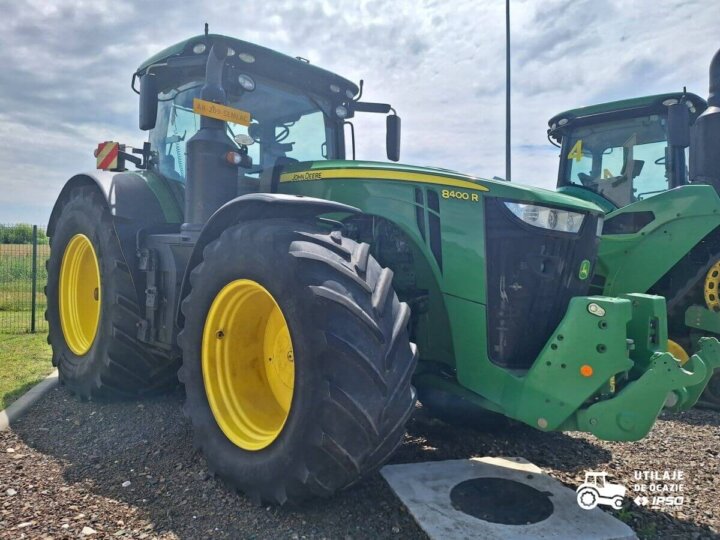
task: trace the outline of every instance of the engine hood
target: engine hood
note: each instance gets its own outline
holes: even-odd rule
[[[296,164],[286,168],[280,178],[280,182],[315,181],[338,179],[374,179],[380,181],[406,181],[431,184],[450,188],[483,192],[483,196],[496,197],[518,201],[543,204],[579,210],[596,214],[604,214],[603,209],[591,202],[546,189],[502,181],[486,179],[446,169],[383,162],[340,160]]]

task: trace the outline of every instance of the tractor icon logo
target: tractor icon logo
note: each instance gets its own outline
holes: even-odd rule
[[[615,509],[621,509],[626,491],[626,488],[619,484],[614,484],[607,482],[607,472],[587,472],[585,476],[585,481],[577,488],[576,493],[577,503],[582,509],[589,510],[593,509],[599,505],[603,505],[610,506]]]

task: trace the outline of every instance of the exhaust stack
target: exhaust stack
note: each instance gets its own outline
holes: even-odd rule
[[[224,204],[236,196],[238,176],[237,167],[230,164],[221,157],[235,148],[226,130],[224,121],[201,115],[199,131],[188,140],[186,148],[187,162],[185,201],[185,221],[181,229],[186,233],[199,232],[212,214]],[[205,83],[200,93],[200,99],[222,105],[226,105],[226,95],[222,83],[222,75],[227,53],[227,47],[214,44],[207,58]]]
[[[711,61],[709,73],[709,87],[708,108],[697,119],[691,131],[690,160],[690,178],[693,183],[704,183],[713,185],[720,194],[720,50],[718,50]]]

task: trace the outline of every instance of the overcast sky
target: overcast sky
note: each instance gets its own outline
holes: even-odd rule
[[[202,31],[205,20],[213,33],[227,34],[297,56],[356,81],[365,79],[365,100],[391,102],[403,119],[402,162],[443,167],[485,177],[504,176],[504,1],[496,0],[237,1],[94,1],[0,0],[0,223],[24,221],[45,224],[53,203],[65,180],[74,173],[94,169],[93,149],[98,142],[111,139],[139,146],[144,136],[137,129],[137,97],[129,88],[131,74],[143,60],[163,48]],[[512,0],[513,140],[513,180],[551,188],[554,184],[557,150],[546,141],[547,118],[568,108],[627,97],[687,89],[706,97],[709,60],[720,45],[720,3],[716,0]],[[385,125],[380,117],[358,124],[359,158],[382,159]]]

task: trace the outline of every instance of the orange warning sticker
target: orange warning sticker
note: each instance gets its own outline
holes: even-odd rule
[[[196,98],[193,99],[193,111],[198,114],[208,117],[245,126],[249,126],[251,121],[251,114],[248,112]]]

